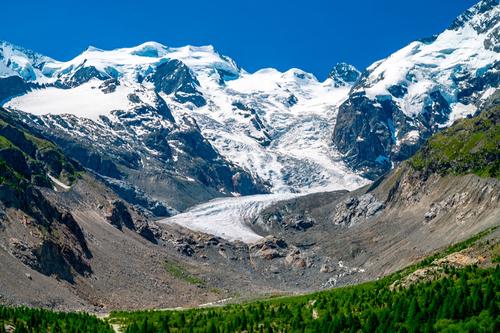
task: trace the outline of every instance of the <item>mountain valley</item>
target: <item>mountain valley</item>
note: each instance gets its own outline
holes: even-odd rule
[[[154,42],[109,51],[91,47],[70,61],[60,61],[0,40],[0,301],[0,308],[22,306],[102,314],[120,310],[171,309],[244,302],[274,296],[302,294],[381,280],[455,244],[477,236],[498,248],[500,217],[500,9],[497,0],[482,0],[458,17],[443,33],[413,42],[362,71],[346,63],[336,64],[324,81],[296,67],[284,72],[269,67],[250,73],[211,46],[170,47]],[[488,249],[488,274],[493,274],[494,259]],[[134,322],[126,315],[116,317],[121,324]]]

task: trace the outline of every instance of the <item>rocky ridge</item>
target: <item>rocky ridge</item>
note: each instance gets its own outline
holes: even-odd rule
[[[499,52],[497,44],[500,28],[498,19],[500,8],[496,0],[483,0],[457,18],[449,28],[437,36],[415,41],[386,58],[369,66],[352,88],[346,101],[340,105],[333,136],[333,144],[342,154],[344,159],[353,169],[357,170],[370,179],[374,179],[390,169],[393,165],[413,155],[421,144],[431,135],[442,128],[451,125],[455,120],[465,116],[474,114],[480,104],[490,96],[499,85]]]

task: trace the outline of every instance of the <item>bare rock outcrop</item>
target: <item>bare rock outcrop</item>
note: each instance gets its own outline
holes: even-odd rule
[[[123,226],[131,230],[135,230],[135,226],[131,215],[123,201],[118,200],[114,200],[111,204],[110,211],[107,218],[110,224],[121,230]]]
[[[333,223],[335,224],[349,226],[359,223],[378,214],[384,208],[384,204],[378,200],[369,192],[358,197],[350,197],[337,205],[333,217]]]
[[[256,243],[250,246],[250,250],[253,256],[259,257],[263,259],[269,260],[285,256],[286,251],[287,246],[288,247],[287,243],[281,239],[277,238],[273,236],[268,236]]]

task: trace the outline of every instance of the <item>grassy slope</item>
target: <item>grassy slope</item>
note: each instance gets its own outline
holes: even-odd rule
[[[5,184],[16,189],[21,189],[29,183],[42,186],[50,186],[50,182],[46,174],[49,173],[70,183],[74,181],[78,176],[79,168],[76,163],[68,159],[55,144],[47,140],[40,138],[17,126],[11,119],[7,111],[0,109],[0,152],[4,151],[8,153],[17,151],[21,153],[30,170],[28,175],[20,169],[20,165],[4,159],[0,158],[0,184]]]
[[[428,141],[410,160],[410,165],[417,170],[422,170],[429,173],[436,172],[442,175],[447,174],[462,174],[473,173],[479,176],[496,178],[500,178],[500,106],[496,105],[484,111],[477,116],[469,119],[463,119],[458,121],[449,128],[432,136]]]

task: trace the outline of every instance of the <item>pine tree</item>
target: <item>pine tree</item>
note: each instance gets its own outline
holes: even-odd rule
[[[217,328],[213,319],[209,321],[208,326],[207,333],[217,333]]]
[[[25,324],[19,321],[15,327],[15,331],[13,332],[18,333],[29,333],[28,329],[26,328]]]
[[[376,315],[373,311],[370,311],[367,318],[366,323],[363,330],[365,332],[375,332],[376,329],[379,325],[378,319]]]
[[[126,333],[139,333],[139,328],[136,322],[135,321],[127,327]]]
[[[164,316],[161,321],[162,322],[162,326],[161,324],[164,333],[170,333],[169,322],[169,318],[168,316]]]
[[[54,333],[60,333],[61,331],[61,329],[58,321],[56,320],[52,328],[51,332]]]

